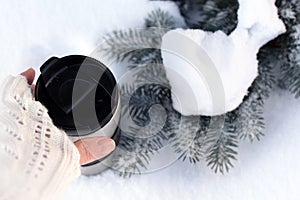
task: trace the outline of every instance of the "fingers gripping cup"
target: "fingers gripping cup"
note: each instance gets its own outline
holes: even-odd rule
[[[120,98],[116,80],[111,71],[103,64],[97,60],[86,56],[76,55],[72,55],[61,58],[53,57],[46,61],[40,68],[41,74],[37,82],[35,92],[35,98],[43,104],[48,110],[49,115],[52,119],[54,124],[58,127],[64,130],[73,141],[77,141],[86,137],[103,136],[111,137],[117,144],[120,137],[120,131],[118,127],[120,116]],[[82,173],[86,175],[91,175],[99,173],[110,165],[110,154],[104,158],[82,166]]]

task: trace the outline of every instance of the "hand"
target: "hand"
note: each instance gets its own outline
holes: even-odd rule
[[[79,140],[74,143],[78,150],[80,154],[80,164],[83,165],[106,156],[114,150],[115,146],[115,142],[111,139],[107,137],[101,136],[97,136],[99,137],[93,137],[82,139]],[[32,84],[35,76],[35,71],[31,68],[26,71],[20,74],[24,76],[25,76],[28,82],[28,84],[32,86],[34,92],[35,85]]]

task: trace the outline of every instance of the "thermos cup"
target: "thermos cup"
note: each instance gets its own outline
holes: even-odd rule
[[[48,110],[50,116],[57,127],[63,129],[74,142],[85,137],[102,136],[112,137],[117,145],[120,138],[120,131],[118,127],[120,116],[120,99],[118,87],[116,80],[112,72],[103,64],[99,61],[90,57],[79,55],[73,55],[60,58],[54,57],[47,60],[40,68],[41,74],[38,79],[35,90],[35,96],[36,100],[41,102]],[[111,154],[104,158],[82,166],[82,173],[86,175],[91,175],[96,174],[102,171],[106,168],[110,166]]]

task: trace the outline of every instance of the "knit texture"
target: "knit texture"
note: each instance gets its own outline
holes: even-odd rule
[[[0,175],[1,179],[0,184],[0,200],[16,200],[20,199],[41,200],[60,199],[63,191],[71,181],[80,175],[79,152],[71,141],[63,131],[55,127],[47,113],[46,108],[41,104],[33,99],[31,88],[27,83],[25,77],[21,76],[14,77],[10,75],[3,83],[0,88]]]

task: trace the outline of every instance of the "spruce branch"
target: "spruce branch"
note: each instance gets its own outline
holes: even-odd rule
[[[258,73],[259,73],[252,86],[249,90],[250,93],[256,93],[264,100],[268,98],[270,94],[276,83],[275,70],[277,67],[276,63],[273,62],[277,59],[275,54],[270,54],[270,52],[274,51],[273,49],[267,46],[265,46],[259,51],[258,58],[259,62]]]
[[[172,145],[175,150],[175,152],[181,154],[180,159],[182,157],[184,161],[188,155],[189,159],[195,160],[200,160],[197,158],[201,155],[200,154],[199,148],[196,147],[195,141],[196,133],[198,129],[198,117],[192,117],[181,117],[181,121],[179,125],[179,126],[175,132],[175,137],[171,139]]]
[[[204,117],[192,116],[187,117],[183,116],[182,118],[181,116],[180,122],[178,126],[175,130],[174,132],[174,136],[170,139],[170,141],[174,149],[174,151],[180,155],[179,157],[182,161],[189,160],[190,163],[196,163],[198,162],[204,157],[205,153],[205,141],[206,131],[204,131],[203,126],[204,126],[203,121]]]
[[[131,97],[134,92],[134,86],[129,84],[122,84],[121,86],[120,84],[120,88],[119,92],[120,94],[121,110],[121,117],[126,116],[126,115],[129,111],[129,102]]]
[[[300,98],[300,45],[300,22],[298,25],[293,27],[290,36],[290,41],[293,41],[293,43],[289,45],[287,51],[285,55],[285,59],[284,59],[281,67],[282,71],[282,75],[281,79],[289,90],[290,91],[294,94],[296,98]]]
[[[224,172],[228,172],[233,165],[232,161],[236,159],[238,144],[238,135],[236,132],[235,121],[237,116],[233,113],[228,113],[223,116],[212,117],[211,125],[208,131],[207,137],[205,142],[208,146],[206,159],[207,165],[211,167],[211,168],[215,173],[219,172],[223,174]]]
[[[130,138],[123,138],[126,136],[122,136],[121,139],[120,143],[117,148],[113,155],[112,161],[113,165],[112,168],[116,170],[119,174],[120,176],[125,177],[129,177],[133,175],[134,174],[141,174],[142,170],[146,170],[148,165],[150,161],[150,157],[149,152],[146,152],[142,147],[142,141],[131,140]]]
[[[141,173],[142,170],[147,170],[147,167],[151,159],[151,155],[156,153],[167,143],[173,132],[169,121],[169,113],[165,107],[170,107],[171,104],[170,99],[170,91],[168,88],[164,88],[160,85],[152,84],[145,84],[135,89],[136,86],[125,85],[121,90],[121,102],[123,110],[121,120],[121,124],[126,124],[127,128],[123,134],[119,146],[125,150],[120,153],[120,155],[115,158],[116,165],[113,167],[118,170],[120,175],[125,177],[130,176],[135,173]]]
[[[167,91],[170,98],[170,85],[166,75],[166,72],[163,65],[162,64],[162,60],[160,60],[160,63],[154,63],[148,64],[141,66],[139,66],[138,70],[134,73],[135,79],[136,77],[136,82],[137,86],[141,86],[145,84],[145,83],[152,84],[160,85],[161,86],[163,90],[169,88],[169,91]]]
[[[153,27],[163,29],[171,29],[175,28],[175,25],[174,20],[169,13],[164,11],[159,8],[151,12],[147,17],[145,21],[145,27],[149,28]]]
[[[134,123],[129,129],[127,135],[123,136],[121,147],[128,150],[115,161],[121,172],[127,175],[131,173],[140,172],[146,168],[151,159],[151,155],[156,153],[166,143],[170,142],[181,160],[187,160],[193,163],[199,162],[204,157],[208,165],[216,172],[224,173],[229,170],[236,158],[239,140],[247,140],[251,142],[258,140],[262,137],[265,124],[263,114],[264,101],[269,95],[275,83],[274,71],[279,64],[283,71],[283,78],[288,88],[296,94],[300,84],[299,79],[300,75],[297,71],[299,64],[297,57],[299,49],[299,41],[296,26],[299,20],[295,9],[300,7],[294,0],[290,2],[284,0],[276,2],[282,4],[279,10],[285,17],[285,22],[290,24],[290,34],[282,36],[271,42],[261,49],[258,56],[259,62],[259,75],[249,90],[249,94],[245,98],[242,104],[237,109],[222,116],[213,117],[195,116],[182,116],[172,108],[171,92],[170,87],[162,61],[160,51],[161,38],[165,31],[173,28],[172,17],[160,10],[150,13],[145,23],[145,33],[135,30],[115,32],[108,37],[108,45],[103,50],[119,61],[129,61],[128,67],[139,68],[134,74],[136,86],[125,86],[121,88],[122,100],[127,102],[123,113],[130,117]],[[235,0],[226,1],[198,0],[194,1],[186,0],[177,2],[190,27],[213,31],[222,30],[229,34],[236,26],[236,11],[238,6]],[[197,20],[193,21],[189,16],[197,16]],[[159,31],[154,31],[153,27],[159,27]],[[164,124],[159,123],[165,120]],[[129,163],[124,163],[127,159]]]
[[[234,111],[237,116],[237,120],[236,122],[237,128],[237,132],[239,136],[240,139],[250,141],[251,143],[255,140],[260,140],[260,138],[264,135],[263,131],[265,127],[263,112],[263,107],[264,105],[262,100],[258,95],[258,94],[253,92],[247,97],[246,98],[239,108],[235,111]]]
[[[125,30],[115,31],[107,36],[106,35],[105,42],[101,47],[100,52],[104,52],[105,56],[109,58],[110,60],[114,60],[114,58],[117,62],[121,62],[127,59],[135,59],[132,56],[141,51],[145,54],[153,49],[158,49],[159,47],[160,42],[155,40],[152,40],[152,32],[144,29],[137,29],[133,30],[131,29],[129,30]]]
[[[151,12],[148,16],[145,21],[145,28],[139,29],[135,29],[123,30],[115,31],[105,37],[105,43],[101,47],[100,52],[104,53],[104,54],[108,59],[118,61],[116,62],[121,62],[125,60],[132,64],[131,67],[135,67],[136,64],[145,64],[153,62],[153,59],[157,58],[160,53],[161,38],[167,31],[174,27],[174,21],[170,14],[160,9],[158,9]]]
[[[298,13],[300,8],[300,2],[297,0],[277,0],[276,3],[279,8],[279,15],[286,25],[287,31],[277,42],[280,44],[281,48],[280,52],[277,53],[278,59],[280,65],[282,74],[280,78],[280,84],[284,86],[281,88],[286,88],[294,94],[296,98],[300,98],[300,60],[299,56],[300,52],[300,17]]]
[[[265,127],[264,117],[263,110],[264,106],[264,102],[269,96],[276,82],[276,78],[274,74],[274,70],[276,66],[273,61],[276,59],[275,55],[270,55],[271,48],[265,45],[260,51],[258,56],[259,60],[259,69],[258,67],[259,74],[250,88],[248,95],[244,99],[241,105],[233,112],[237,115],[236,120],[237,131],[239,138],[243,140],[247,140],[252,143],[255,140],[259,140],[264,135],[263,131]]]
[[[191,28],[196,28],[201,29],[206,31],[210,31],[214,32],[218,30],[221,30],[228,34],[234,30],[237,24],[237,10],[239,5],[237,0],[225,0],[227,1],[221,0],[186,0],[184,1],[178,1],[180,8],[181,13],[185,18],[187,25]]]

